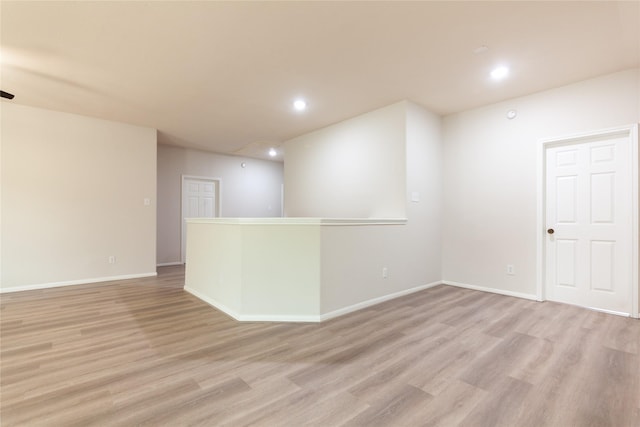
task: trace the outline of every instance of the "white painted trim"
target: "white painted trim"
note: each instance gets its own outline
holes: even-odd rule
[[[321,316],[315,315],[248,315],[241,315],[239,320],[246,322],[286,322],[309,323],[317,323],[321,322]]]
[[[583,307],[591,310],[608,314],[616,315],[624,317],[631,317],[629,313],[621,312],[593,307]]]
[[[639,141],[638,124],[623,126],[576,134],[539,140],[537,151],[537,231],[536,240],[537,244],[536,275],[536,296],[539,301],[546,301],[545,288],[545,222],[545,206],[546,196],[545,192],[546,164],[545,158],[546,149],[554,146],[569,145],[582,142],[591,139],[599,139],[616,136],[629,136],[631,144],[632,184],[632,298],[631,317],[640,318],[639,305],[639,290],[640,286],[639,277],[639,215],[638,184],[639,154],[638,147]],[[614,314],[621,314],[618,312],[610,312]],[[599,310],[605,312],[611,311]]]
[[[538,301],[536,294],[531,294],[515,292],[496,288],[492,288],[474,285],[451,281],[444,280],[442,283],[446,285],[469,289],[474,290],[491,293],[514,297],[537,301]]]
[[[640,222],[639,211],[640,207],[639,194],[639,170],[640,154],[639,147],[640,141],[639,126],[636,124],[631,127],[632,172],[632,203],[633,207],[632,228],[632,257],[633,261],[632,272],[632,306],[631,317],[640,318],[640,281],[639,277],[640,247],[639,237],[640,233]]]
[[[334,226],[356,226],[379,225],[405,225],[408,219],[402,218],[325,218],[303,217],[268,217],[264,218],[186,218],[187,223],[211,224],[244,225],[311,225]]]
[[[58,287],[79,285],[123,280],[140,278],[157,276],[157,272],[148,273],[125,275],[102,277],[85,279],[70,281],[56,282],[23,286],[0,288],[0,293],[5,293],[52,288]]]
[[[281,213],[280,217],[285,217],[285,208],[284,193],[285,195],[284,188],[284,183],[282,183],[281,186],[281,194],[280,203]]]
[[[368,300],[324,314],[319,315],[272,315],[250,314],[241,314],[221,303],[210,298],[187,286],[183,289],[201,300],[228,315],[234,319],[240,321],[286,322],[308,322],[317,323],[350,313],[367,307],[375,305],[400,297],[426,289],[442,284],[439,280],[431,283]]]
[[[404,296],[430,288],[444,283],[440,281],[434,282],[408,289],[397,292],[368,300],[358,303],[336,310],[326,313],[320,315],[320,321],[324,321],[353,312],[397,298]]]
[[[624,312],[620,312],[612,310],[603,309],[595,307],[582,306],[580,305],[563,302],[555,302],[554,300],[554,303],[566,305],[594,311],[609,314],[615,315],[623,317],[630,317],[630,313]]]
[[[543,302],[545,299],[544,285],[545,281],[544,272],[545,242],[545,208],[546,190],[545,186],[546,176],[545,158],[546,148],[543,142],[537,144],[537,163],[536,167],[537,175],[536,190],[537,188],[536,209],[536,299]]]
[[[179,262],[173,262],[161,263],[157,264],[157,268],[158,267],[172,266],[183,265],[183,263],[178,261]]]
[[[225,305],[211,298],[206,296],[190,287],[186,286],[183,289],[201,300],[238,321],[248,322],[252,321],[271,322],[320,322],[320,316],[312,315],[270,315],[248,314],[241,314]]]
[[[180,255],[181,263],[185,263],[186,259],[186,255],[185,253],[186,247],[183,248],[183,244],[185,236],[186,231],[185,224],[184,193],[184,185],[185,179],[191,179],[209,181],[215,183],[216,189],[216,194],[214,211],[216,216],[218,217],[222,216],[222,179],[218,177],[211,177],[191,175],[185,175],[181,175],[180,194],[180,210],[181,214],[180,223]]]
[[[234,310],[219,302],[201,293],[190,287],[185,285],[184,290],[189,293],[213,307],[223,312],[229,316],[236,320],[241,320],[241,315]]]

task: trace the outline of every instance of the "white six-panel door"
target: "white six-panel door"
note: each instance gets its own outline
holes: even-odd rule
[[[632,205],[632,150],[630,138],[622,135],[612,135],[576,143],[546,148],[546,279],[546,299],[629,315],[632,311],[633,268],[632,253],[633,246],[632,233],[633,210]]]
[[[182,242],[181,251],[183,264],[186,259],[186,218],[212,218],[217,216],[216,185],[217,181],[213,179],[199,178],[183,177],[182,200]]]

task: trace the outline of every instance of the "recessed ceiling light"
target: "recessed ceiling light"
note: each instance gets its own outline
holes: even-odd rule
[[[277,152],[274,148],[270,148],[268,154],[270,155],[268,156],[275,157],[277,154]]]
[[[509,69],[505,66],[499,66],[491,71],[491,77],[495,80],[501,80],[507,77],[509,73]]]
[[[303,111],[306,109],[307,105],[306,101],[302,99],[298,99],[294,101],[293,106],[296,111]]]

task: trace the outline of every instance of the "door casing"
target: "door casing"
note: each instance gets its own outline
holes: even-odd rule
[[[537,170],[538,174],[537,185],[537,226],[536,230],[537,248],[536,282],[537,286],[536,296],[539,301],[546,301],[545,289],[546,267],[545,263],[546,255],[546,167],[546,150],[551,147],[576,144],[582,143],[595,138],[620,137],[628,137],[631,143],[632,167],[631,173],[632,205],[632,303],[631,317],[639,318],[638,306],[639,290],[638,272],[639,258],[639,242],[638,235],[639,229],[638,202],[639,198],[638,175],[639,156],[638,145],[638,124],[625,126],[572,135],[540,140],[537,149]]]
[[[185,196],[184,189],[185,181],[191,180],[206,181],[213,183],[215,185],[216,193],[214,210],[216,218],[221,216],[221,195],[222,187],[220,178],[188,175],[181,175],[181,185],[180,189],[181,195],[180,199],[181,207],[180,205],[181,217],[180,219],[181,223],[181,236],[180,240],[181,250],[180,248],[181,256],[181,261],[184,265],[186,259],[185,246],[186,231],[185,222],[185,217],[184,200]]]

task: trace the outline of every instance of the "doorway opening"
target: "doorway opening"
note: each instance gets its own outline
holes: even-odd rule
[[[590,308],[619,315],[638,317],[638,126],[634,125],[566,137],[541,140],[538,149],[538,202],[537,225],[538,267],[537,294],[539,300],[551,300]]]
[[[182,175],[181,180],[181,199],[182,203],[181,214],[181,260],[183,264],[186,263],[186,243],[187,235],[186,218],[215,218],[221,215],[220,197],[221,185],[221,178]]]

